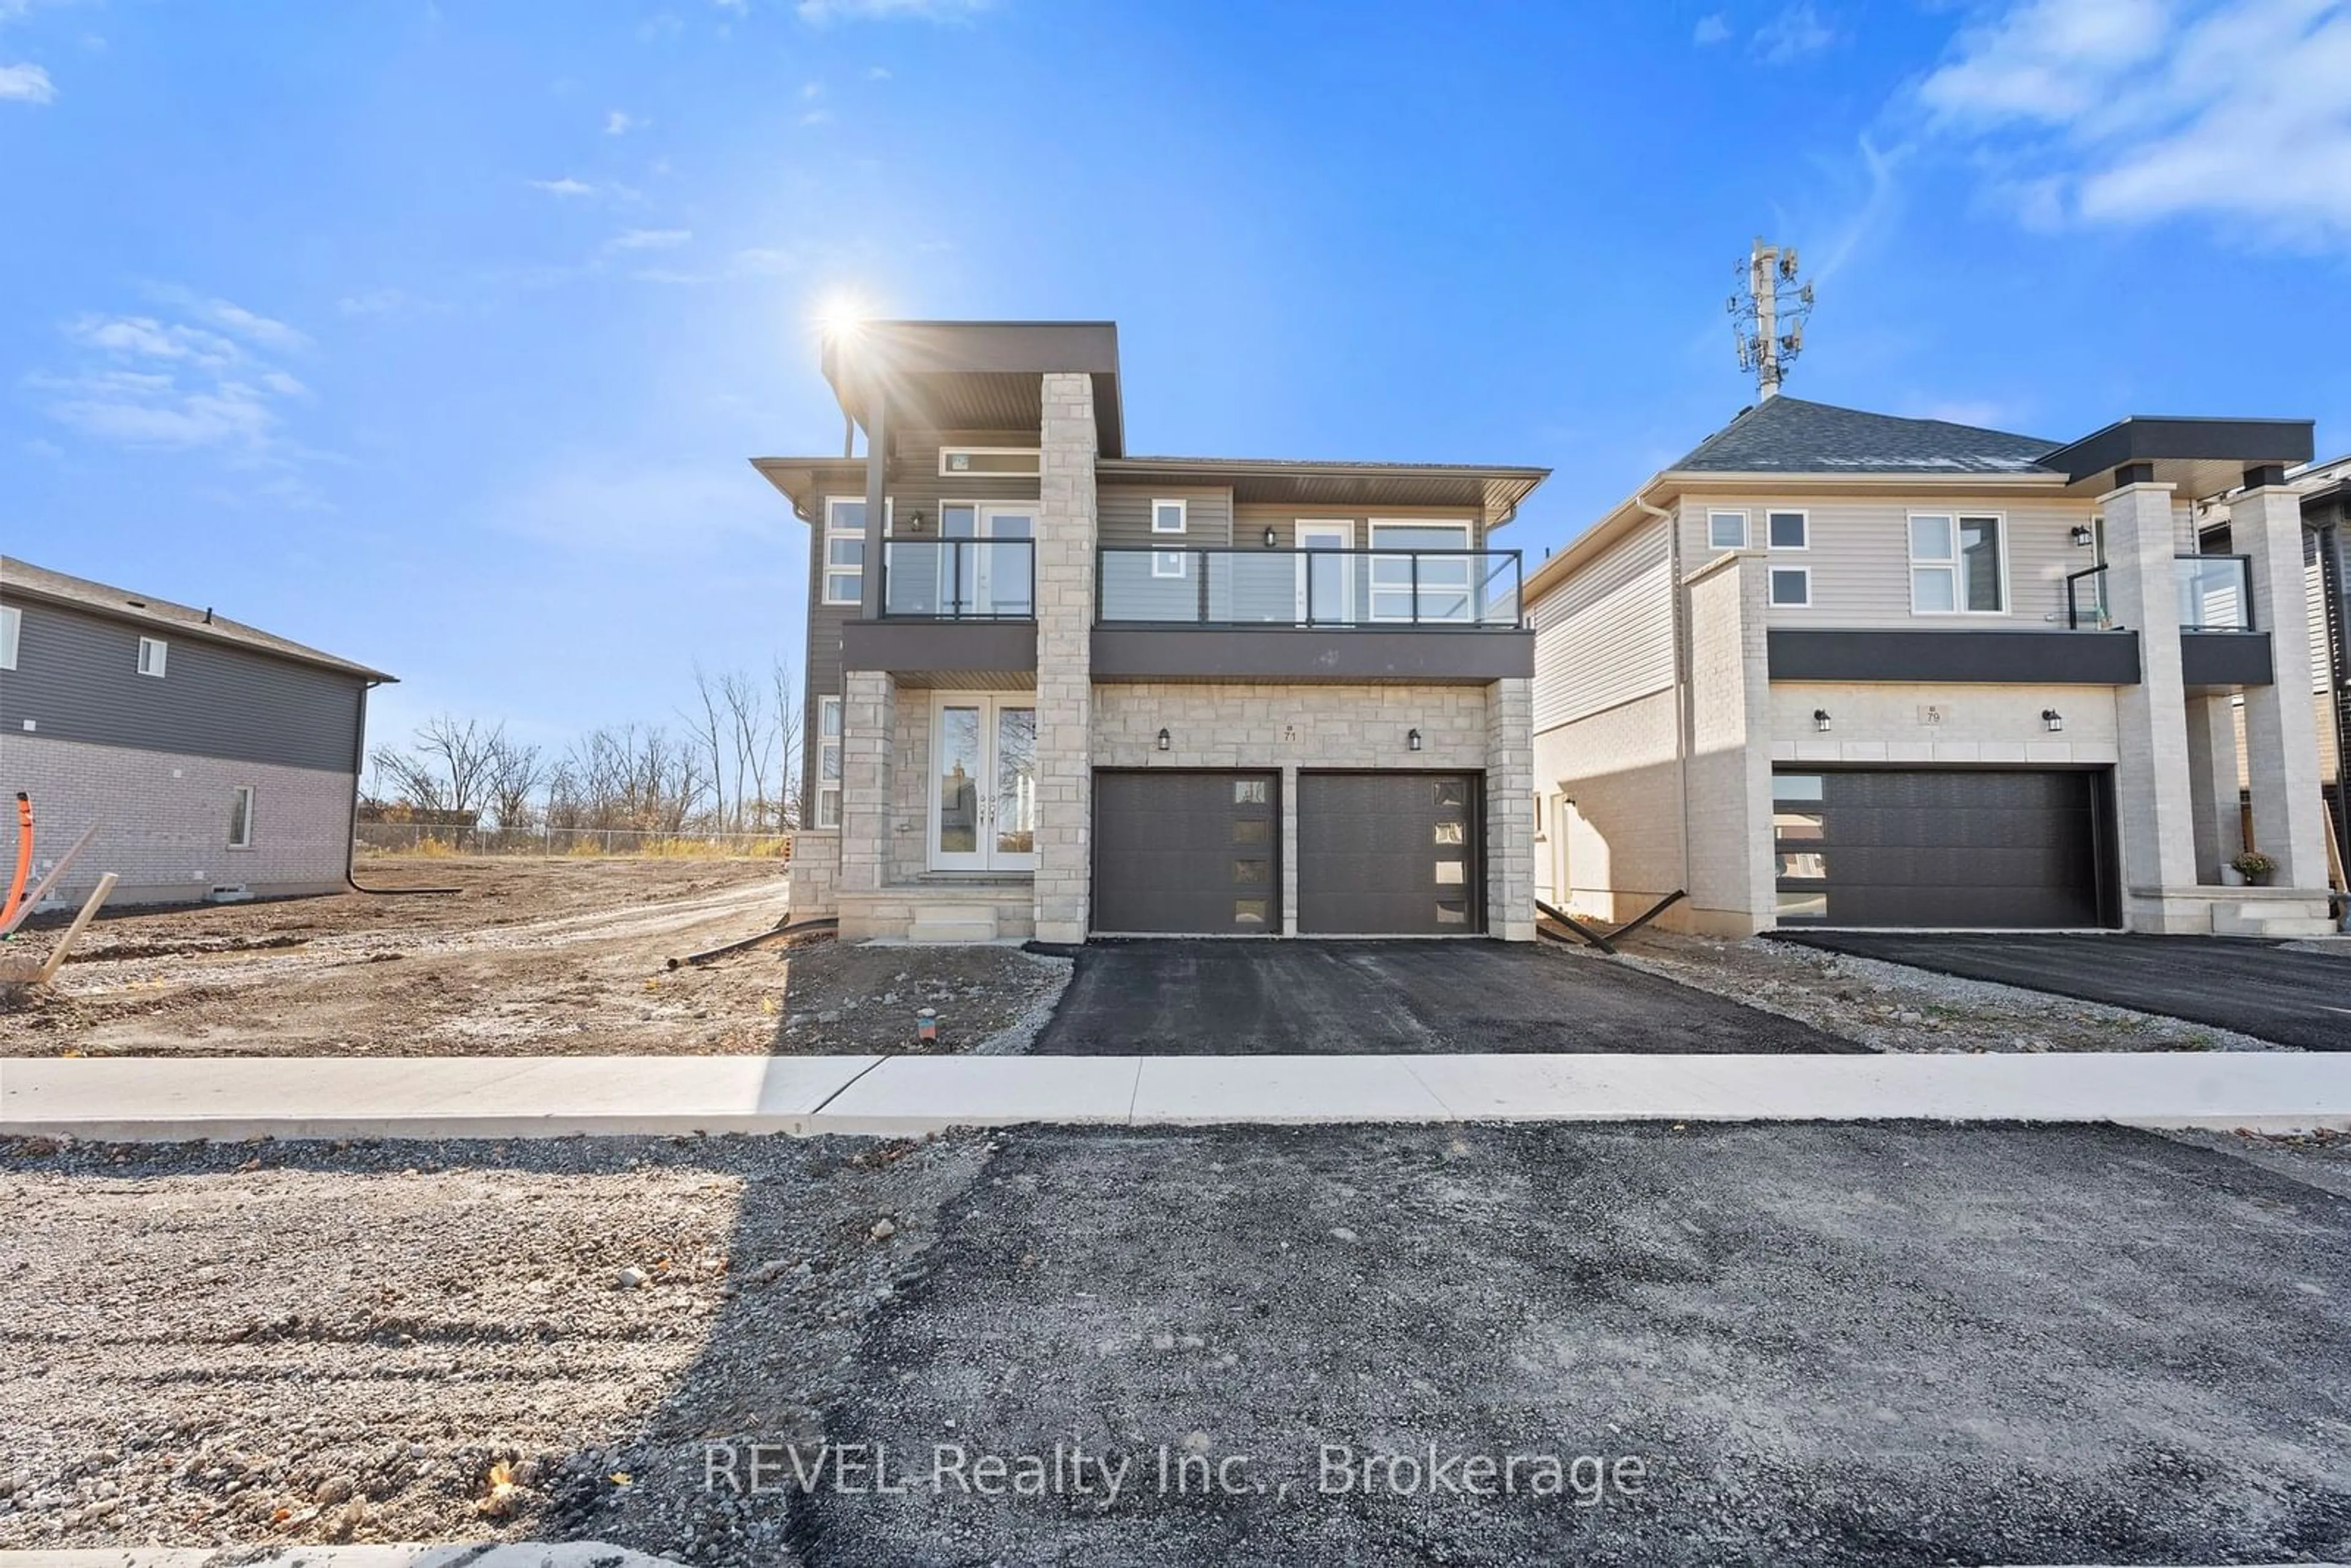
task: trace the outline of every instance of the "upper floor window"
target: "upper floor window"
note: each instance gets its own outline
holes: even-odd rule
[[[139,674],[160,678],[165,677],[169,644],[163,640],[141,636],[139,640],[137,667]]]
[[[1772,550],[1804,550],[1809,549],[1808,514],[1801,510],[1773,510],[1767,513],[1767,542]]]
[[[1155,499],[1152,504],[1152,532],[1156,533],[1185,533],[1187,526],[1187,502],[1183,499]]]
[[[941,447],[939,455],[939,472],[942,476],[1038,476],[1041,471],[1041,454],[1038,448]]]
[[[2004,613],[2006,572],[2001,520],[1999,517],[1914,513],[1908,518],[1913,613]]]
[[[826,498],[821,601],[827,604],[857,604],[861,601],[865,548],[866,503],[862,497],[833,497]]]
[[[1771,605],[1785,607],[1808,607],[1811,603],[1810,568],[1773,566],[1769,570],[1769,598]]]
[[[1710,549],[1720,550],[1744,549],[1747,546],[1749,517],[1745,510],[1714,510],[1708,514],[1708,544]]]
[[[21,612],[16,607],[0,607],[0,669],[13,670],[16,667],[21,624]]]

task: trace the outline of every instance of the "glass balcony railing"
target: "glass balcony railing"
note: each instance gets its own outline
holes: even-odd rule
[[[1515,629],[1520,625],[1521,564],[1518,551],[1342,549],[1196,549],[1113,547],[1100,551],[1097,612],[1101,623],[1217,627]]]
[[[883,544],[883,615],[886,618],[945,620],[1023,620],[1034,618],[1034,542],[1027,538],[892,539]]]
[[[2251,603],[2249,558],[2241,555],[2182,555],[2174,559],[2176,612],[2181,632],[2246,632],[2253,629]],[[2107,566],[2103,564],[2069,574],[2065,580],[2068,627],[2072,629],[2105,629],[2114,620],[2108,604]]]

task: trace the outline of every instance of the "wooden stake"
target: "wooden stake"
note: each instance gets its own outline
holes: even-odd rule
[[[37,983],[47,984],[64,961],[68,950],[117,884],[118,874],[110,872],[103,875],[91,894],[49,955],[37,975]]]

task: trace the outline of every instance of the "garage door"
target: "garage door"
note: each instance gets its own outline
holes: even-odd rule
[[[1279,869],[1279,776],[1270,772],[1105,771],[1095,775],[1095,849],[1092,925],[1100,933],[1276,935],[1281,930]]]
[[[2110,840],[2103,774],[2080,771],[1928,770],[1783,771],[1774,773],[1774,838],[1779,924],[2023,928],[2102,925]]]
[[[1299,931],[1317,935],[1462,935],[1483,929],[1482,878],[1479,853],[1479,775],[1387,772],[1303,774],[1299,779],[1298,827]]]

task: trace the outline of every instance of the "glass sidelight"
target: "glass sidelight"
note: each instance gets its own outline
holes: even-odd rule
[[[946,870],[1021,870],[1034,867],[1037,819],[1036,706],[1030,693],[996,696],[940,694],[934,724],[929,862],[933,868]]]

